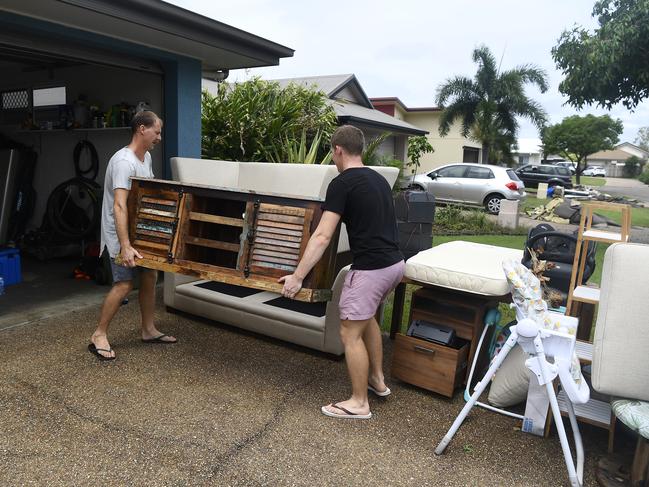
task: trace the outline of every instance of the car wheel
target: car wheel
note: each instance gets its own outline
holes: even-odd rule
[[[486,197],[484,204],[485,208],[488,213],[497,215],[500,211],[502,196],[497,194],[493,194]]]

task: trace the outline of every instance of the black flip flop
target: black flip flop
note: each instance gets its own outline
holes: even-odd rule
[[[108,357],[105,356],[100,353],[100,351],[111,353],[113,349],[107,349],[97,348],[94,343],[90,343],[88,346],[88,350],[94,355],[101,361],[110,361],[115,360],[116,356]]]
[[[167,340],[163,340],[164,337],[168,337],[168,335],[166,334],[162,334],[158,336],[153,338],[147,339],[142,339],[142,342],[146,343],[161,344],[173,344],[177,343],[177,339],[176,339],[172,341]]]

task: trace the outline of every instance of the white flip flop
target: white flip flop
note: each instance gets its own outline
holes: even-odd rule
[[[390,395],[391,394],[391,390],[386,385],[386,389],[383,391],[379,391],[374,388],[370,385],[368,383],[368,390],[372,392],[376,395],[380,397],[386,397]]]
[[[322,413],[327,416],[340,419],[371,419],[372,415],[371,411],[367,414],[362,414],[354,413],[342,407],[335,403],[330,404],[335,408],[341,410],[346,414],[337,413],[329,411],[324,405],[321,409]]]

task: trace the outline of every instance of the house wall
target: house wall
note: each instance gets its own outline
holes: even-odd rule
[[[542,164],[542,158],[541,154],[537,153],[520,153],[518,154],[514,154],[513,157],[518,165],[535,164]]]
[[[441,112],[426,111],[424,112],[404,112],[402,116],[404,116],[403,120],[416,126],[429,131],[429,133],[426,137],[435,150],[433,154],[424,154],[420,160],[421,165],[418,172],[426,172],[445,164],[463,161],[464,146],[473,147],[481,150],[481,145],[474,142],[466,138],[461,135],[461,125],[457,123],[453,124],[447,136],[440,138],[439,131],[439,123]]]

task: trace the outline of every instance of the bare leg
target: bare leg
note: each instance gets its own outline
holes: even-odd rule
[[[375,317],[370,319],[362,337],[368,353],[369,361],[369,373],[368,384],[378,391],[382,392],[386,391],[387,387],[384,382],[383,363],[383,348],[382,337],[378,323]]]
[[[149,269],[142,269],[140,271],[139,302],[142,323],[141,328],[142,338],[146,340],[157,337],[164,334],[155,328],[154,320],[155,298],[155,287],[157,279],[157,271]],[[171,336],[166,336],[162,338],[163,341],[176,342],[175,338]]]
[[[371,320],[344,320],[341,322],[340,335],[344,346],[346,362],[352,385],[352,395],[350,399],[338,403],[344,408],[354,413],[363,414],[369,414],[369,406],[367,394],[369,359],[367,348],[363,339],[363,335]],[[341,411],[332,405],[328,405],[327,408],[330,412],[341,413]]]
[[[111,348],[107,338],[107,331],[111,321],[121,305],[123,300],[133,288],[132,281],[121,281],[114,284],[104,300],[102,307],[98,326],[91,338],[92,343],[98,348],[108,350]],[[109,352],[99,351],[100,354],[106,357],[115,357],[114,351]]]

